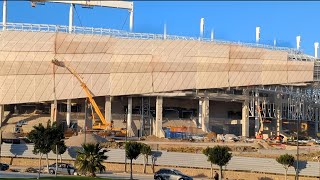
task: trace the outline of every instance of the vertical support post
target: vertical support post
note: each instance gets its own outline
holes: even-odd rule
[[[2,139],[2,123],[4,119],[4,105],[0,105],[0,163],[1,161],[1,157],[2,149],[1,151]]]
[[[314,51],[315,55],[314,54],[315,58],[318,58],[318,54],[319,42],[315,42],[314,45],[314,49],[315,53]]]
[[[276,94],[275,101],[276,99],[276,114],[277,112],[276,117],[277,117],[276,132],[277,136],[279,136],[281,134],[282,130],[282,101],[281,94]]]
[[[315,135],[318,139],[319,125],[319,108],[315,108]]]
[[[160,138],[165,137],[164,132],[162,128],[162,119],[163,103],[163,97],[157,96],[156,99],[156,136]]]
[[[67,102],[67,111],[66,116],[67,126],[70,127],[71,119],[71,99],[68,99]]]
[[[134,31],[133,30],[134,22],[134,14],[133,5],[132,8],[129,12],[130,12],[130,20],[129,24],[130,32]]]
[[[167,27],[165,23],[164,25],[164,40],[168,39],[167,38]]]
[[[7,0],[3,0],[3,21],[2,19],[3,30],[6,30],[7,20]]]
[[[211,41],[214,41],[214,30],[212,28],[211,33]]]
[[[256,43],[259,43],[260,41],[260,27],[256,27]]]
[[[201,18],[200,21],[200,41],[203,37],[204,33],[204,18]]]
[[[300,36],[296,36],[296,42],[297,50],[300,50],[301,36],[299,35]]]
[[[208,126],[209,128],[209,97],[207,96],[205,97],[204,98],[202,104],[202,121],[201,123],[202,129],[204,132],[208,132],[209,130]]]
[[[112,111],[111,113],[112,108],[111,106],[112,98],[109,96],[105,96],[105,120],[110,123],[112,122]]]
[[[128,137],[129,137],[133,136],[132,125],[132,97],[128,97],[128,105],[127,120],[127,127]]]
[[[74,14],[73,16],[74,12],[74,4],[71,3],[70,5],[69,14],[69,25],[68,29],[69,33],[72,33],[73,25]]]
[[[259,109],[258,109],[260,105],[259,104],[259,94],[257,88],[255,91],[255,134],[257,135],[259,131],[260,127],[259,116]]]
[[[242,136],[245,137],[249,137],[249,95],[246,93],[245,92],[246,97],[244,98],[246,98],[242,105]]]
[[[202,122],[202,109],[203,99],[200,98],[199,100],[198,113],[198,125],[200,126]]]
[[[51,103],[51,117],[50,115],[51,125],[52,123],[57,121],[57,110],[58,112],[57,107],[57,102],[55,101]]]

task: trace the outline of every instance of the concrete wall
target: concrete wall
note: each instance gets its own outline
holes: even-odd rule
[[[240,46],[210,43],[195,41],[173,40],[153,40],[121,39],[108,36],[61,33],[29,32],[14,31],[2,31],[0,38],[0,104],[8,104],[47,101],[54,100],[53,88],[56,87],[56,96],[58,100],[82,98],[86,96],[78,81],[65,69],[60,67],[55,70],[55,82],[53,74],[54,70],[51,60],[55,58],[64,61],[79,73],[95,96],[104,96],[109,95],[114,96],[140,94],[190,89],[200,89],[270,84],[279,84],[313,81],[313,62],[295,62],[287,60],[287,52]]]

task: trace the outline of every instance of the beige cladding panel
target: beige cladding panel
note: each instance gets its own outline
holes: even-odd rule
[[[261,72],[242,72],[236,71],[234,72],[229,72],[229,86],[231,87],[240,86],[244,86],[259,85],[262,83],[261,80]]]
[[[261,75],[261,82],[263,85],[274,84],[282,84],[283,82],[287,82],[288,74],[286,71],[263,71]]]
[[[0,51],[21,51],[28,52],[32,51],[37,52],[49,52],[54,50],[54,42],[55,34],[53,33],[36,33],[32,32],[12,31],[3,31],[0,37],[1,44],[0,42]]]
[[[152,92],[152,77],[151,73],[113,73],[111,74],[110,75],[110,88],[111,90],[110,95],[116,95],[135,94],[148,93]]]
[[[228,72],[197,72],[196,77],[196,88],[199,89],[212,88],[227,87],[229,86],[228,81]]]

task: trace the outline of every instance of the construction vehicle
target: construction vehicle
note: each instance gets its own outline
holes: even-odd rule
[[[93,108],[95,112],[99,117],[100,120],[96,120],[94,114],[93,110],[92,112],[92,116],[93,122],[92,129],[95,130],[103,130],[116,133],[119,136],[123,136],[125,135],[127,130],[123,128],[118,128],[120,129],[114,128],[113,127],[113,122],[110,122],[110,123],[106,121],[98,106],[93,98],[92,92],[89,89],[86,84],[80,76],[75,70],[68,66],[62,61],[56,60],[58,59],[53,59],[52,62],[54,65],[65,68],[73,75],[74,75],[79,82],[80,82],[81,86],[85,93],[89,102]]]

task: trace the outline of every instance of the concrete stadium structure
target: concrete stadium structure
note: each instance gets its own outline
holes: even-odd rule
[[[261,47],[253,45],[191,39],[175,36],[167,36],[165,40],[162,35],[131,33],[107,29],[99,29],[73,27],[77,33],[67,33],[68,27],[51,25],[21,24],[8,23],[6,30],[1,32],[0,59],[1,64],[0,87],[0,105],[37,103],[48,104],[54,100],[54,95],[67,115],[60,119],[67,119],[69,125],[71,118],[71,103],[82,104],[79,111],[83,112],[85,94],[76,78],[65,69],[54,67],[50,60],[56,58],[65,62],[81,75],[92,92],[97,98],[98,103],[105,112],[106,119],[110,121],[113,113],[122,115],[128,108],[128,127],[133,135],[141,135],[144,131],[163,137],[162,125],[164,110],[163,106],[184,108],[191,111],[193,122],[205,132],[214,131],[221,133],[233,133],[245,136],[251,135],[258,130],[257,107],[250,102],[259,103],[259,107],[273,105],[264,110],[269,112],[270,118],[280,121],[281,117],[277,117],[276,108],[282,111],[291,103],[277,102],[286,99],[286,93],[278,90],[289,89],[297,96],[296,89],[307,94],[308,84],[314,82],[315,58],[290,49]],[[229,120],[229,124],[242,124],[241,126],[231,127],[239,130],[222,131],[214,127],[219,118],[225,121]],[[140,125],[133,125],[132,109],[138,108],[139,120]],[[309,103],[313,108],[312,112],[306,111],[306,115],[314,113],[309,119],[313,122],[317,122],[314,103]],[[241,112],[236,119],[241,120],[232,122],[232,118],[225,115],[231,112]],[[254,129],[250,134],[250,112],[254,118]],[[265,93],[278,86],[274,93]],[[276,125],[279,134],[281,124]],[[8,110],[13,111],[13,106],[8,106]],[[291,114],[298,110],[287,108],[291,110]],[[179,115],[176,119],[184,119]],[[62,107],[65,102],[67,109]],[[152,109],[155,113],[153,118]],[[268,117],[266,112],[264,118]],[[283,104],[281,109],[279,104]]]
[[[64,68],[54,66],[50,61],[55,58],[64,62],[80,74],[95,97],[99,107],[104,113],[107,121],[114,120],[116,127],[127,126],[130,136],[153,135],[164,137],[163,127],[190,127],[189,133],[205,133],[211,131],[224,134],[231,133],[248,137],[253,136],[259,131],[260,125],[264,124],[263,133],[267,136],[279,135],[284,129],[293,130],[292,122],[301,121],[303,126],[310,136],[315,136],[318,131],[319,111],[318,103],[320,92],[317,84],[320,66],[316,58],[304,54],[298,50],[255,44],[235,43],[210,39],[186,37],[163,34],[134,33],[110,29],[77,27],[73,26],[63,26],[38,24],[4,23],[0,35],[0,119],[7,125],[11,124],[13,128],[16,121],[27,119],[45,123],[47,119],[65,121],[69,127],[72,121],[79,125],[80,129],[84,129],[85,94],[77,79]],[[36,110],[41,110],[42,116],[30,114]],[[28,114],[24,119],[20,114]],[[126,124],[121,122],[126,118]],[[52,110],[57,108],[59,112]],[[50,115],[43,115],[50,112]]]

